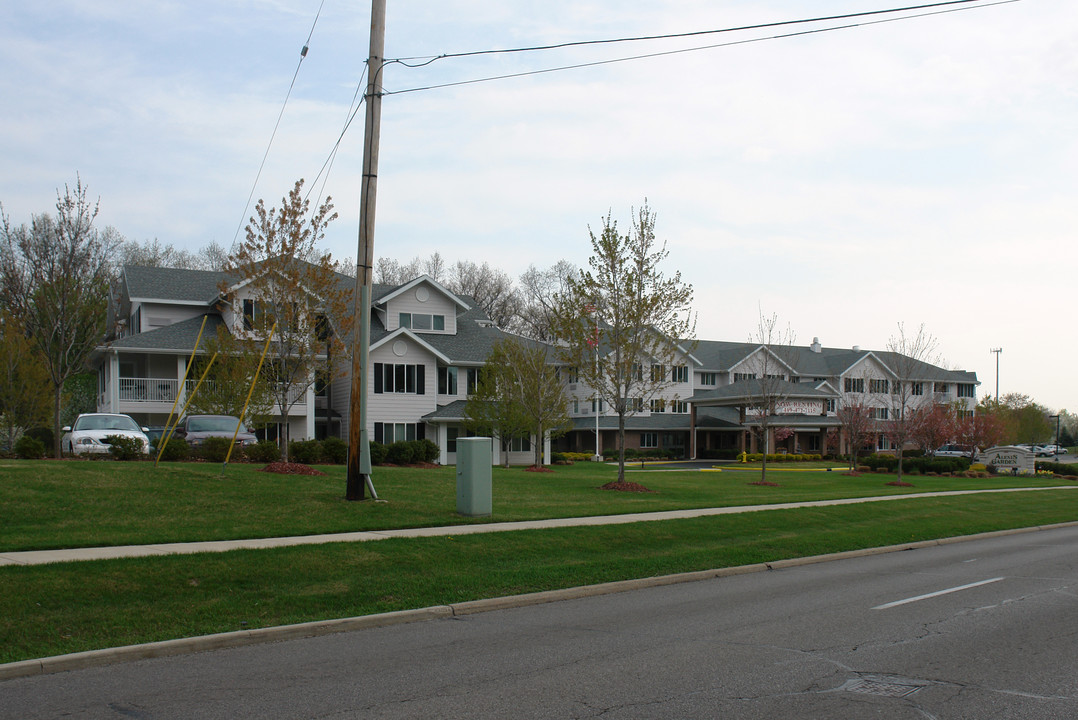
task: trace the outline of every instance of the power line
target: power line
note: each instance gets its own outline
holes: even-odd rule
[[[326,160],[312,182],[304,199],[308,199],[319,179],[325,173],[315,205],[316,209],[321,200],[337,153],[344,137],[366,99],[365,95],[360,98],[360,92],[364,85],[364,81],[368,68],[365,66],[346,115],[346,121]]]
[[[321,0],[319,7],[309,32],[308,37],[301,50],[300,57],[268,143],[250,193],[241,216],[240,222],[236,229],[229,253],[234,249],[240,230],[243,228],[248,210],[262,172],[271,149],[278,129],[303,62],[307,55],[311,39],[325,1]]]
[[[492,81],[612,64],[746,44],[809,35],[881,24],[1019,2],[1021,0],[999,0],[993,2],[965,7],[953,8],[865,22],[853,23],[755,38],[610,59],[486,77],[383,92],[384,95],[403,94]],[[599,41],[586,41],[549,46],[553,48],[574,45],[682,37],[692,34],[711,34],[752,28],[825,21],[824,17],[807,20],[799,20],[763,25],[672,35]],[[835,18],[885,14],[911,9],[977,2],[979,0],[954,0],[950,2],[899,9],[859,13],[849,16],[835,16]],[[443,58],[499,52],[511,52],[548,49],[538,47],[496,51],[480,51],[450,55],[443,55],[432,58],[426,64]],[[419,67],[422,65],[409,65],[401,60],[393,60],[409,67]]]
[[[984,0],[946,0],[941,2],[881,10],[869,11],[786,21],[756,24],[736,27],[668,34],[595,40],[573,41],[539,46],[446,53],[435,56],[423,56],[399,58],[398,61],[409,67],[419,67],[441,59],[467,57],[492,54],[502,54],[549,50],[594,45],[681,38],[801,24],[831,21],[917,10],[946,6],[981,2]],[[418,65],[410,65],[403,61],[419,59],[428,61]]]

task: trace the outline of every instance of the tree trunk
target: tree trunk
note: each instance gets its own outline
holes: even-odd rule
[[[619,411],[618,419],[618,482],[621,483],[625,481],[625,410]]]
[[[61,419],[62,395],[63,383],[58,384],[54,383],[54,422],[53,427],[54,431],[53,444],[53,454],[55,459],[60,459],[62,455],[61,448]]]
[[[767,457],[769,445],[768,429],[766,425],[761,428],[762,452],[762,465],[761,482],[766,483],[767,461]]]

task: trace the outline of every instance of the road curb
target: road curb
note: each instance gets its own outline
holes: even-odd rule
[[[230,632],[75,653],[10,663],[0,665],[0,681],[104,666],[125,662],[225,649],[438,619],[448,618],[624,592],[642,589],[802,566],[819,563],[1076,526],[1077,521],[913,542],[732,567],[710,569],[478,600],[370,615]]]

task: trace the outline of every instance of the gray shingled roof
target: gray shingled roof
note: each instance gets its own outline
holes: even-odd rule
[[[126,293],[131,299],[182,302],[205,304],[213,302],[219,295],[219,284],[228,278],[224,272],[126,265],[123,270],[123,282],[126,288]]]
[[[698,391],[687,401],[696,404],[707,402],[721,402],[734,403],[742,400],[748,402],[761,397],[766,394],[787,398],[810,399],[827,399],[836,397],[835,393],[818,389],[811,384],[805,383],[792,383],[776,379],[773,386],[763,387],[760,380],[752,379],[737,382],[711,390]]]
[[[784,362],[791,366],[800,377],[811,378],[817,377],[830,378],[838,376],[869,355],[874,356],[892,370],[896,369],[896,354],[888,351],[821,347],[818,353],[809,346],[775,346],[771,349]],[[728,372],[737,364],[761,347],[761,343],[699,340],[693,354],[702,362],[701,371]],[[913,374],[917,379],[945,382],[977,383],[976,372],[949,370],[926,362],[916,362]]]
[[[109,347],[117,349],[130,349],[191,352],[202,326],[203,317],[207,318],[199,349],[205,351],[207,341],[215,336],[217,328],[225,323],[220,316],[213,313],[202,315],[154,330],[128,336],[110,343]]]

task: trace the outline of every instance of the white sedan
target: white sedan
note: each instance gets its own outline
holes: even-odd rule
[[[100,413],[79,414],[72,426],[64,426],[60,449],[71,454],[97,453],[109,453],[110,444],[107,439],[110,436],[132,437],[141,440],[144,454],[149,452],[149,441],[144,431],[130,416],[122,414]]]

